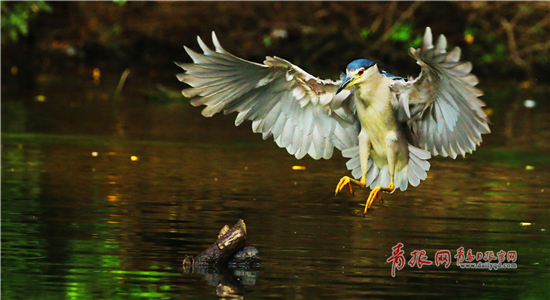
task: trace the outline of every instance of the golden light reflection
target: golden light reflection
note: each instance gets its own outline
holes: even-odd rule
[[[292,165],[292,170],[306,170],[306,166],[302,166],[294,165],[293,167]]]
[[[532,87],[534,85],[531,82],[526,80],[527,81],[523,81],[520,83],[520,87],[524,89],[528,89]]]
[[[121,222],[114,220],[107,220],[106,223],[111,224],[118,224]],[[122,215],[113,214],[109,214],[109,217],[114,219],[122,217],[120,216]],[[119,199],[115,200],[118,201],[118,200]]]
[[[137,161],[140,159],[136,156],[132,156],[129,158],[133,161]]]
[[[121,200],[115,195],[107,195],[107,200],[110,202],[117,202]]]
[[[98,85],[100,82],[101,73],[99,68],[94,68],[93,71],[93,81],[95,85]]]
[[[467,44],[472,44],[474,41],[474,36],[470,34],[466,34],[464,37]]]

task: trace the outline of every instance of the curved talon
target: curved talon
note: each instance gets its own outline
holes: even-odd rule
[[[373,189],[372,190],[366,202],[365,206],[364,215],[367,214],[367,211],[370,207],[376,198],[382,201],[383,203],[383,199],[380,195],[380,191],[385,191],[390,192],[394,190],[394,188],[393,177],[392,179],[389,186],[387,187],[382,187],[378,186]]]
[[[343,176],[345,177],[342,177],[337,185],[335,192],[336,196],[343,188],[346,184],[349,185],[350,193],[354,194],[351,184],[352,183],[353,183],[363,188],[364,187],[366,186],[366,181],[364,177],[361,178],[361,181],[356,180],[347,176]]]
[[[376,198],[377,198],[382,201],[383,201],[379,193],[382,188],[383,187],[378,186],[374,188],[369,195],[369,197],[366,202],[364,212],[364,214],[367,214],[367,211],[371,206],[375,199]]]
[[[353,191],[350,180],[351,178],[347,176],[343,176],[345,177],[342,177],[337,185],[335,192],[335,196],[343,189],[346,184],[349,185],[350,193],[353,194]]]

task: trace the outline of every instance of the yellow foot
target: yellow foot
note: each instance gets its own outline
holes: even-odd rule
[[[390,192],[394,190],[394,186],[393,179],[388,187],[382,187],[378,186],[373,189],[370,194],[368,199],[367,200],[365,205],[364,214],[367,214],[367,211],[371,206],[375,199],[383,200],[379,193],[381,192],[379,191],[385,191]]]
[[[382,201],[383,201],[379,193],[382,188],[383,187],[377,186],[379,187],[375,187],[371,192],[368,199],[367,200],[365,205],[364,214],[367,214],[367,211],[371,206],[375,199],[376,198]]]
[[[347,185],[349,186],[350,193],[354,194],[353,193],[353,190],[351,184],[352,183],[353,183],[361,187],[362,188],[366,186],[366,182],[364,178],[364,176],[361,180],[361,181],[356,180],[347,176],[343,176],[345,177],[342,177],[337,185],[335,192],[335,196],[336,195]]]

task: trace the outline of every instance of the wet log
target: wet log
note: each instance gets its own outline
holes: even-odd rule
[[[221,230],[216,241],[207,249],[196,257],[190,256],[186,256],[183,262],[183,266],[211,266],[220,264],[226,262],[234,257],[234,255],[244,248],[246,244],[246,226],[243,220],[241,219],[231,228],[226,224]]]

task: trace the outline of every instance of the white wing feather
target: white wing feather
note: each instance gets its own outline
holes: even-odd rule
[[[408,50],[410,54],[422,68],[420,75],[415,80],[396,80],[392,89],[399,95],[395,104],[400,120],[408,123],[412,131],[415,144],[421,148],[429,151],[434,155],[449,156],[453,158],[473,152],[482,140],[481,134],[490,133],[487,117],[482,108],[485,104],[477,98],[483,94],[479,89],[475,88],[478,82],[477,77],[470,73],[473,65],[468,61],[460,62],[461,49],[456,47],[450,52],[446,53],[447,43],[445,37],[441,34],[435,47],[432,43],[432,36],[431,29],[427,27],[421,48]]]
[[[332,157],[334,146],[341,151],[357,145],[359,125],[348,89],[335,95],[340,82],[318,79],[298,67],[283,59],[275,57],[267,57],[263,64],[254,63],[237,57],[224,50],[213,32],[212,37],[216,51],[209,49],[199,37],[198,42],[204,54],[198,53],[184,46],[194,63],[177,63],[186,73],[178,74],[179,80],[193,87],[182,91],[184,96],[193,98],[191,104],[195,106],[206,105],[202,112],[204,116],[209,117],[222,111],[226,114],[233,112],[238,112],[235,122],[238,127],[244,120],[252,120],[252,131],[261,133],[264,139],[272,136],[277,144],[299,159],[308,154],[315,159]]]

